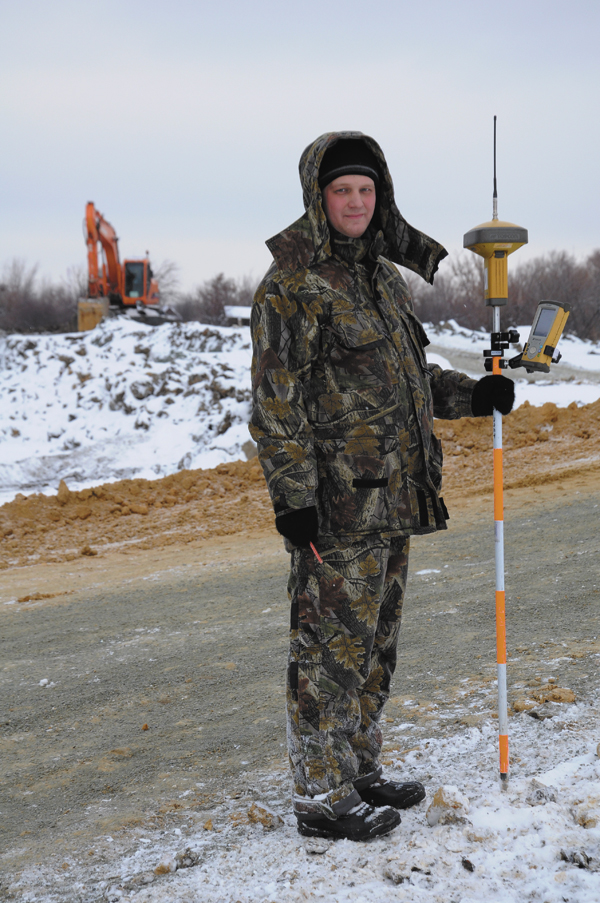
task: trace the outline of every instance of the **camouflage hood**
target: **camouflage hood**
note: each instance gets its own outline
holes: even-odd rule
[[[378,252],[388,259],[415,272],[431,284],[440,262],[447,254],[443,246],[410,225],[401,214],[395,203],[393,184],[383,152],[375,140],[359,131],[328,132],[315,140],[302,154],[299,167],[306,213],[288,228],[266,242],[280,270],[290,272],[322,262],[332,256],[329,227],[322,204],[322,194],[318,183],[320,166],[326,151],[341,139],[352,139],[364,142],[378,162],[381,178],[377,194],[377,207],[380,230],[375,239]]]

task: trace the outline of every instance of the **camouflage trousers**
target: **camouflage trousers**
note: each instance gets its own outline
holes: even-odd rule
[[[294,782],[294,810],[298,813],[319,813],[335,819],[360,802],[357,790],[376,781],[382,770],[378,762],[383,738],[379,724],[396,664],[397,650],[407,572],[409,539],[398,537],[361,542],[320,552],[324,563],[320,564],[311,550],[293,550],[288,590],[291,602],[291,630],[287,685],[288,747]]]

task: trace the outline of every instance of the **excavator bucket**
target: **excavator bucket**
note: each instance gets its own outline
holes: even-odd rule
[[[109,313],[109,302],[107,298],[99,298],[91,300],[81,299],[78,303],[78,331],[89,331],[95,328]]]

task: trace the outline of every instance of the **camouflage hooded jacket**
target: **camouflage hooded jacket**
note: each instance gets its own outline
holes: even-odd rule
[[[406,222],[395,205],[392,181],[382,151],[374,140],[358,132],[325,133],[304,151],[299,165],[306,213],[267,244],[275,260],[255,294],[251,320],[253,343],[253,409],[250,432],[256,442],[276,515],[316,504],[322,544],[360,540],[370,536],[424,534],[444,527],[447,514],[440,498],[442,447],[433,432],[433,417],[451,419],[470,415],[474,381],[463,374],[428,364],[423,350],[429,340],[413,310],[407,285],[392,261],[408,267],[430,282],[446,250]],[[363,140],[376,156],[382,177],[377,192],[377,206],[372,225],[361,239],[346,239],[329,229],[318,183],[319,166],[326,150],[340,138]]]

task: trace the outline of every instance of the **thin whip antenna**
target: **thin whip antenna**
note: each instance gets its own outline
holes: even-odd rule
[[[493,148],[493,164],[494,168],[493,187],[493,220],[498,220],[498,211],[497,190],[496,167],[496,122],[497,118],[494,114],[494,125]]]

